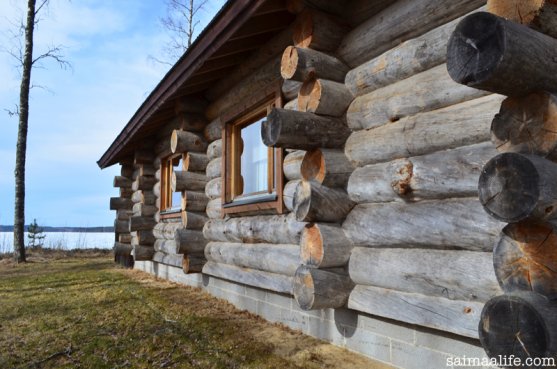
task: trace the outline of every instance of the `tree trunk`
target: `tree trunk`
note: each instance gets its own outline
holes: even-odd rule
[[[314,181],[303,181],[296,189],[293,200],[294,212],[298,221],[303,222],[313,222],[317,221],[328,222],[341,222],[350,211],[355,204],[349,198],[346,192],[342,189],[330,188],[321,185]]]
[[[348,264],[353,246],[352,242],[347,238],[341,226],[321,223],[310,223],[304,228],[300,243],[300,259],[301,264],[314,268],[321,268],[342,267]]]
[[[303,83],[298,96],[298,111],[307,112],[324,115],[339,117],[345,113],[353,99],[352,95],[347,89],[344,83],[337,82],[321,79],[310,78]]]
[[[354,168],[346,156],[343,150],[325,149],[314,149],[306,153],[301,164],[301,176],[304,180],[309,181],[313,180],[327,187],[336,187],[343,188],[345,187]]]
[[[338,82],[343,82],[346,74],[349,70],[349,67],[335,57],[320,52],[315,50],[300,48],[292,46],[288,46],[283,53],[280,66],[282,78],[296,81],[303,82],[309,78],[318,78],[330,80]]]
[[[295,272],[293,284],[293,294],[299,306],[302,310],[316,310],[328,308],[336,309],[345,306],[348,300],[351,291],[354,285],[348,276],[342,275],[319,269],[312,268],[302,265]]]

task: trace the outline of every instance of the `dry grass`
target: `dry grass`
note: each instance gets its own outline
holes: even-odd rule
[[[0,368],[280,368],[388,368],[357,355],[289,330],[281,326],[270,324],[246,312],[240,312],[227,303],[194,289],[154,279],[144,274],[115,267],[110,258],[102,257],[54,259],[43,258],[24,265],[15,265],[9,259],[0,261]]]

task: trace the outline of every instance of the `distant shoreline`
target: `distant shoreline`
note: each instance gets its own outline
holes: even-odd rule
[[[114,227],[110,226],[102,227],[104,226],[94,227],[61,227],[41,226],[42,230],[46,233],[63,232],[69,232],[92,233],[114,233]],[[9,225],[0,225],[0,232],[13,232],[13,226]],[[26,225],[25,230],[27,233],[28,225]]]

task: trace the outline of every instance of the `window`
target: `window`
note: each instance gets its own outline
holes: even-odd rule
[[[264,145],[261,136],[261,126],[273,107],[280,106],[280,99],[275,98],[273,93],[272,97],[232,119],[228,120],[224,128],[223,199],[223,213],[251,212],[261,210],[274,210],[274,212],[282,213],[282,188],[283,184],[282,163],[283,154],[282,149],[271,148]]]
[[[183,154],[177,154],[162,160],[161,165],[161,204],[160,208],[161,212],[165,212],[169,213],[180,212],[181,210],[182,192],[173,192],[171,183],[172,175],[175,171],[183,171]]]

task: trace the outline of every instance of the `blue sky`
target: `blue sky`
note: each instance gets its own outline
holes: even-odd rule
[[[49,46],[61,44],[65,46],[64,55],[72,64],[74,70],[62,70],[51,62],[44,63],[44,69],[33,69],[32,80],[34,84],[45,86],[50,90],[33,89],[31,97],[26,176],[27,183],[26,204],[26,224],[36,218],[40,225],[59,226],[87,226],[112,225],[115,214],[108,209],[109,198],[118,194],[117,189],[112,188],[112,179],[119,171],[116,166],[100,171],[96,162],[167,70],[168,66],[153,62],[148,55],[160,56],[163,45],[168,39],[168,35],[160,25],[159,18],[165,11],[164,0],[81,0],[75,1],[51,0],[51,4],[38,27],[35,39],[35,55],[39,54]],[[10,117],[3,109],[11,109],[18,103],[19,89],[19,74],[14,58],[0,51],[0,161],[0,224],[13,224],[15,146],[17,135],[17,117]],[[9,30],[15,26],[11,23],[23,17],[23,0],[2,0],[0,4],[0,46],[10,48]],[[200,31],[223,4],[225,0],[211,0],[201,16]]]

